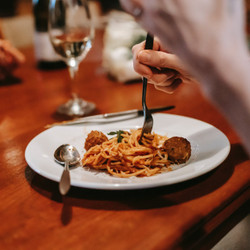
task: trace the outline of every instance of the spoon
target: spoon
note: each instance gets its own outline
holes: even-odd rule
[[[61,177],[59,184],[59,190],[62,195],[66,195],[70,188],[70,177],[69,166],[77,164],[80,160],[80,155],[76,148],[74,146],[67,144],[63,144],[57,148],[54,154],[55,161],[59,163],[60,164],[64,164],[65,166],[64,170]]]

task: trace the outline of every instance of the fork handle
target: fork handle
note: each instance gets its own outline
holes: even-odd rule
[[[146,103],[146,99],[147,85],[147,78],[143,77],[143,78],[142,82],[143,81],[142,96],[142,106],[144,115],[145,117],[145,113],[147,108]]]
[[[142,103],[144,114],[145,116],[146,107],[147,109],[146,105],[146,101],[143,101],[144,100],[146,100],[146,96],[147,84],[147,78],[143,77],[143,88],[142,97]],[[150,33],[147,33],[145,47],[145,49],[151,49],[153,48],[154,36],[150,35]]]
[[[145,49],[153,49],[153,46],[154,36],[153,36],[148,33],[147,34],[145,46]]]

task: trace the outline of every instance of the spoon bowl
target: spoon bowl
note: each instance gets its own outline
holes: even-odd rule
[[[70,188],[70,177],[69,166],[74,165],[76,165],[79,161],[80,163],[80,155],[76,148],[73,146],[69,144],[63,144],[56,149],[54,153],[54,158],[57,163],[65,165],[65,167],[60,180],[59,185],[59,190],[62,195],[66,195]]]
[[[56,161],[57,162],[64,165],[67,160],[69,164],[69,165],[73,165],[77,164],[80,160],[80,155],[76,148],[73,146],[69,144],[63,144],[56,149],[54,153],[54,157]]]

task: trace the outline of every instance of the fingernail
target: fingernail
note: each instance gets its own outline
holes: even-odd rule
[[[138,56],[139,60],[143,62],[149,62],[150,60],[150,55],[144,51],[141,51]]]

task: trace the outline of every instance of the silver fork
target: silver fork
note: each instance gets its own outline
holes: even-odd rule
[[[143,77],[143,82],[142,99],[142,105],[144,117],[144,122],[141,135],[139,142],[141,142],[144,133],[149,133],[152,131],[153,123],[153,118],[151,114],[151,113],[147,107],[146,102],[146,98],[147,82],[147,78]],[[154,37],[152,36],[148,33],[146,39],[145,49],[152,49],[153,47],[153,45]]]

